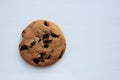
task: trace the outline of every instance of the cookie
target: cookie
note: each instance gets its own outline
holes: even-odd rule
[[[19,50],[21,55],[26,62],[35,66],[48,66],[57,62],[63,55],[65,51],[66,47],[66,42],[63,34],[59,27],[54,23],[50,21],[44,20],[37,20],[31,23],[23,30],[22,35],[22,40],[19,45]]]

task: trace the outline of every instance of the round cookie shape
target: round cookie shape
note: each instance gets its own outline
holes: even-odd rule
[[[23,30],[22,34],[22,38],[23,38],[20,44],[19,45],[19,50],[22,57],[26,62],[35,66],[40,66],[40,67],[44,66],[48,66],[53,64],[57,62],[63,55],[65,51],[66,47],[66,43],[65,38],[62,32],[58,26],[54,23],[50,21],[46,20],[37,20],[31,23]]]

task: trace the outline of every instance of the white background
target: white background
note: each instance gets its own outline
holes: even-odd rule
[[[120,0],[0,0],[0,80],[120,80]],[[40,68],[34,67],[26,63],[20,56],[18,46],[21,40],[21,33],[22,31],[28,24],[37,19],[45,19],[50,20],[54,22],[58,25],[59,25],[63,32],[66,38],[67,44],[67,46],[65,54],[61,60],[60,60],[55,64],[49,67],[44,68]]]

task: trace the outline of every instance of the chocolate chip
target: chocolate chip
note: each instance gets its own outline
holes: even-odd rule
[[[24,29],[22,32],[22,35],[25,31]]]
[[[49,26],[49,23],[46,21],[44,21],[44,25],[47,26]]]
[[[21,47],[20,50],[25,50],[29,48],[25,45]]]
[[[48,39],[49,38],[49,34],[45,34],[43,37],[43,39]]]
[[[62,55],[61,53],[58,58],[59,60],[62,56]]]
[[[46,44],[52,43],[50,42],[53,40],[43,40],[43,43]]]
[[[49,46],[50,45],[46,44],[45,43],[44,48],[48,48]]]
[[[42,58],[44,55],[47,55],[43,52],[39,54],[41,55]]]
[[[38,42],[42,41],[41,40],[40,36]]]
[[[30,27],[31,28],[33,28],[32,24]]]
[[[36,58],[32,60],[34,61],[33,62],[37,64],[41,61],[37,58]]]
[[[56,38],[60,36],[54,33],[51,33],[51,36]]]
[[[51,55],[50,55],[45,59],[50,59],[51,57]]]
[[[30,48],[31,48],[35,45],[36,41],[33,41],[31,44]]]
[[[34,20],[33,24],[37,23],[35,22]]]
[[[22,36],[23,38],[23,34],[25,33],[25,30],[23,30],[22,32]]]
[[[34,41],[30,44],[34,46],[36,42],[37,41]]]
[[[44,60],[46,59],[50,59],[51,55],[47,55],[47,54],[43,52],[41,53],[40,54],[39,61],[42,62],[46,61]]]
[[[41,53],[40,54],[39,60],[42,62],[44,62],[44,56],[47,55],[43,52]]]
[[[38,32],[37,30],[37,34],[41,34]]]

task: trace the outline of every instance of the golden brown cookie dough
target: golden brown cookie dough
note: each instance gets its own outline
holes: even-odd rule
[[[63,34],[59,27],[54,23],[46,20],[38,20],[36,21],[35,21],[30,24],[23,30],[22,35],[23,38],[20,44],[19,43],[19,47],[20,53],[23,58],[27,63],[37,66],[47,66],[53,64],[60,59],[63,55],[66,48],[66,42]]]

